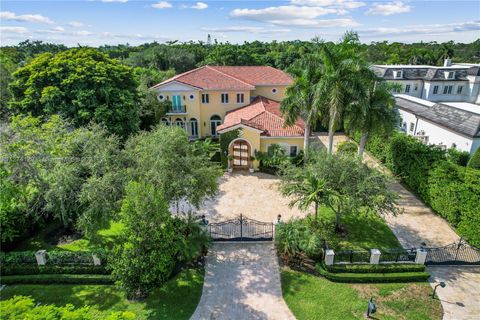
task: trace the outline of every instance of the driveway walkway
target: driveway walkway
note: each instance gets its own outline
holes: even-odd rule
[[[280,319],[284,320],[295,319],[283,299],[282,294],[278,262],[272,242],[257,243],[244,243],[234,242],[232,243],[215,243],[211,246],[206,262],[205,277],[202,296],[200,302],[190,320],[205,319],[219,320],[224,319],[232,320],[243,319]]]
[[[386,215],[385,220],[404,248],[409,248],[425,246],[429,247],[442,246],[458,241],[459,237],[446,221],[437,215],[420,200],[398,182],[392,182],[391,188],[399,193],[400,198],[399,203],[400,207],[404,209],[404,213],[395,217]],[[429,267],[428,270],[432,275],[430,282],[433,287],[441,281],[445,281],[447,286],[443,288],[439,287],[437,291],[444,310],[444,320],[480,320],[480,267],[440,266],[442,267]],[[385,167],[366,152],[364,159],[368,165],[388,174],[392,174]],[[328,140],[326,134],[319,134],[312,138],[312,142],[322,147],[326,146]],[[348,139],[345,135],[336,135],[334,139],[334,151],[337,144]]]
[[[278,190],[278,184],[280,179],[275,176],[258,172],[252,174],[248,172],[238,171],[240,172],[226,173],[220,178],[219,192],[215,198],[205,201],[201,209],[196,211],[199,215],[204,214],[210,222],[216,222],[238,217],[241,213],[245,217],[265,222],[273,222],[279,213],[284,221],[294,217],[303,217],[306,213],[296,208],[289,208],[288,204],[289,200],[282,196]]]

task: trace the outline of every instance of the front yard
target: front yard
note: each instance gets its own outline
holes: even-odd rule
[[[189,319],[193,313],[200,299],[203,283],[203,270],[190,269],[185,270],[169,281],[161,288],[156,289],[146,300],[139,302],[131,302],[126,299],[122,291],[111,285],[11,285],[3,289],[1,293],[1,299],[5,300],[17,295],[32,296],[38,304],[53,304],[57,306],[63,306],[67,304],[72,304],[78,308],[86,305],[90,306],[89,314],[95,319],[104,319],[114,311],[128,311],[135,314],[135,319]]]
[[[306,319],[312,320],[317,319],[341,320],[354,319],[363,319],[367,309],[368,300],[372,297],[377,307],[377,313],[373,316],[377,319],[400,319],[411,320],[442,319],[442,308],[439,300],[431,298],[432,289],[428,283],[400,283],[378,284],[349,284],[332,282],[324,278],[318,277],[284,268],[281,273],[282,287],[283,296],[290,309],[299,320]]]

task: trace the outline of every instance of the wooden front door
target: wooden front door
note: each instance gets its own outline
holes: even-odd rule
[[[233,167],[240,168],[248,168],[249,164],[250,156],[250,145],[244,140],[238,140],[233,143],[230,151],[233,156]]]

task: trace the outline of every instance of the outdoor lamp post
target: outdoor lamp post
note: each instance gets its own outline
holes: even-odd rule
[[[440,287],[445,288],[446,286],[445,282],[441,281],[443,282],[441,282],[434,287],[434,292],[433,290],[432,298],[435,299],[435,297],[436,291],[438,286],[442,286]]]
[[[370,315],[374,314],[376,311],[376,306],[373,301],[373,297],[371,298],[370,299],[368,303],[368,307],[366,316],[369,320],[370,319]]]

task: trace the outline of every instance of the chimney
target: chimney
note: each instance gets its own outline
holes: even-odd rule
[[[446,67],[450,67],[452,65],[451,63],[451,59],[448,57],[444,59],[444,65],[442,66]]]

